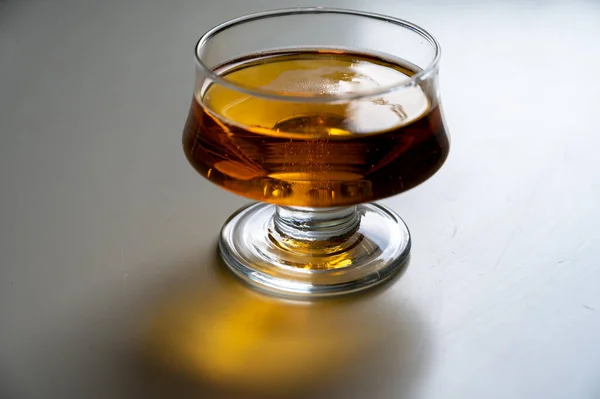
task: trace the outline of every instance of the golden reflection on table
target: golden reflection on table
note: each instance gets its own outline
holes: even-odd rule
[[[422,357],[423,330],[408,307],[390,309],[376,303],[388,287],[362,295],[310,302],[289,300],[268,296],[252,290],[224,271],[221,265],[215,265],[209,277],[196,284],[193,279],[173,290],[149,309],[147,321],[143,325],[141,343],[146,376],[152,387],[150,391],[158,397],[175,394],[184,396],[225,398],[296,397],[338,396],[371,392],[379,377],[384,378],[392,373],[397,378],[407,377],[407,388],[418,369],[418,360]]]

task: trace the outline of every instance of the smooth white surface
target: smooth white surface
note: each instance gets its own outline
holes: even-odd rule
[[[0,398],[47,398],[228,397],[209,383],[155,387],[156,379],[138,376],[137,354],[143,322],[186,291],[196,293],[176,306],[185,322],[193,320],[195,334],[183,335],[187,344],[215,350],[209,354],[183,350],[200,377],[239,385],[238,397],[257,395],[279,381],[285,395],[300,391],[297,386],[316,388],[304,397],[355,398],[600,398],[600,122],[596,109],[600,101],[600,4],[593,2],[507,2],[469,4],[331,1],[326,4],[392,14],[418,23],[433,33],[442,44],[441,82],[443,103],[452,138],[451,157],[441,172],[421,187],[385,202],[405,218],[415,241],[408,271],[385,291],[346,302],[323,305],[271,304],[216,273],[215,246],[219,226],[243,201],[201,179],[186,162],[179,140],[193,90],[193,44],[203,31],[222,20],[252,11],[298,5],[313,5],[315,1],[21,1],[0,2]],[[350,364],[337,385],[326,387],[319,377]],[[237,356],[247,354],[236,372],[221,356]],[[175,338],[159,338],[158,347],[167,354]],[[295,368],[320,372],[304,378]],[[339,362],[336,367],[324,367],[332,359]]]

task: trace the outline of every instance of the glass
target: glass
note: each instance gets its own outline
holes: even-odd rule
[[[357,291],[378,284],[400,271],[407,262],[411,244],[410,234],[402,219],[386,207],[371,202],[403,192],[427,180],[442,166],[450,149],[440,105],[437,80],[440,46],[431,35],[414,24],[392,17],[350,10],[319,8],[294,8],[244,16],[221,24],[204,34],[196,45],[196,82],[193,101],[183,135],[183,147],[189,162],[205,178],[227,190],[257,201],[232,215],[222,229],[219,244],[221,255],[231,270],[254,286],[279,294],[306,296],[323,296]]]

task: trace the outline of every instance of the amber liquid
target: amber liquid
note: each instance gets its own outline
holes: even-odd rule
[[[439,169],[447,157],[449,145],[434,87],[415,86],[372,96],[332,103],[318,100],[325,96],[338,95],[347,96],[395,84],[419,72],[413,65],[399,61],[388,61],[367,54],[316,51],[277,53],[244,58],[216,68],[215,72],[226,79],[280,98],[271,98],[249,94],[214,83],[204,82],[193,100],[183,136],[184,150],[189,161],[197,171],[214,183],[237,194],[260,201],[282,205],[312,207],[329,207],[355,204],[384,198],[403,192],[425,181]]]

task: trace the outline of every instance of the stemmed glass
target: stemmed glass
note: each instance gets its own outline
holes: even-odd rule
[[[314,297],[353,292],[378,284],[403,268],[407,261],[411,244],[410,233],[401,218],[388,208],[371,202],[403,192],[427,180],[442,166],[450,149],[440,104],[437,81],[440,47],[434,37],[416,25],[393,17],[357,11],[325,8],[295,8],[248,15],[222,23],[204,34],[196,45],[196,83],[191,108],[183,133],[184,151],[190,163],[204,177],[225,189],[256,201],[233,214],[222,228],[219,245],[223,259],[232,271],[252,285],[279,294]]]

